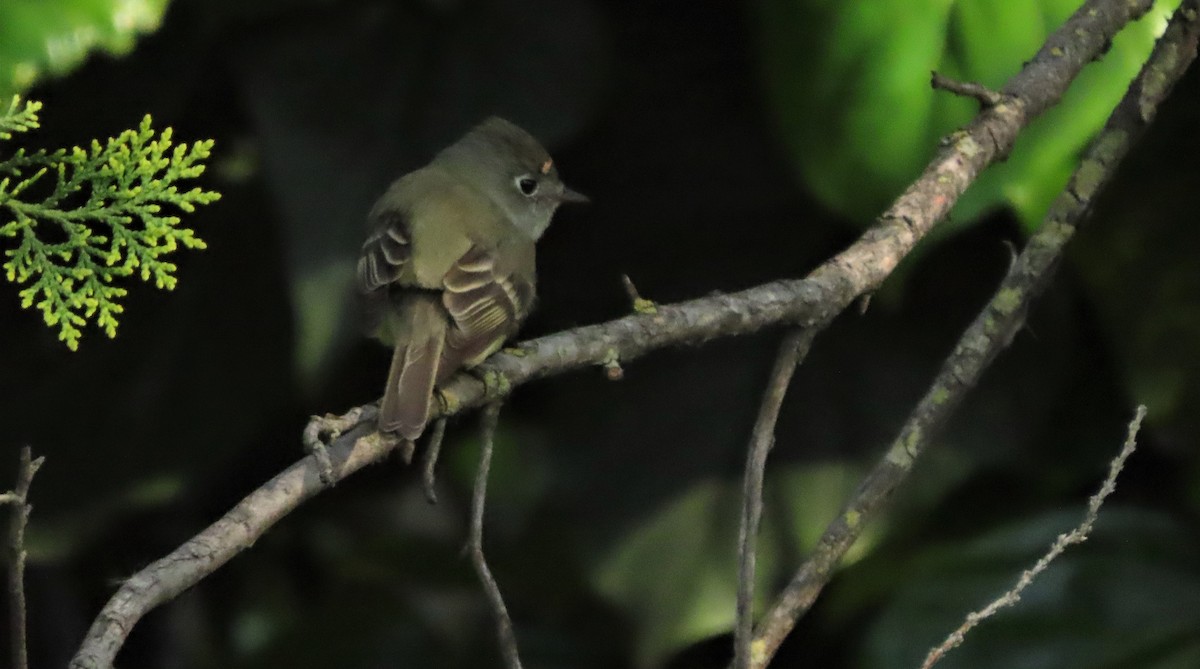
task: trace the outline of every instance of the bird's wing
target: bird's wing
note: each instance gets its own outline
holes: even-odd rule
[[[372,213],[373,231],[362,247],[357,268],[357,284],[366,301],[369,329],[394,346],[392,365],[380,408],[379,429],[397,432],[409,440],[420,436],[428,419],[433,387],[459,370],[477,364],[500,347],[530,311],[533,300],[533,241],[508,241],[496,230],[501,213],[460,184],[433,170],[420,180],[410,176],[398,181]],[[505,253],[496,252],[503,243]]]
[[[531,310],[535,292],[531,278],[518,271],[510,271],[499,262],[496,251],[474,246],[454,263],[443,279],[442,303],[450,317],[451,326],[447,333],[442,368],[445,377],[461,368],[475,365],[500,348],[504,341],[513,334]]]
[[[359,291],[364,294],[369,294],[384,288],[398,279],[411,258],[412,254],[407,218],[401,211],[391,210],[380,214],[378,223],[362,246],[357,266],[357,279]]]

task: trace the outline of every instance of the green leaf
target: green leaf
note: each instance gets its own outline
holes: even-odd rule
[[[826,205],[864,224],[881,212],[924,167],[940,138],[968,121],[975,112],[975,103],[929,87],[929,73],[935,70],[953,78],[1001,87],[1080,3],[1076,0],[864,0],[854,3],[799,0],[759,0],[757,14],[768,95],[782,133],[802,180]],[[1025,130],[1008,161],[987,171],[960,200],[953,216],[968,221],[989,208],[1013,206],[1030,229],[1039,223],[1054,196],[1065,184],[1080,151],[1106,118],[1150,51],[1154,38],[1179,0],[1159,0],[1150,14],[1119,33],[1105,58],[1087,67],[1058,105]]]
[[[131,50],[138,35],[158,29],[168,0],[56,0],[49,2],[38,0],[6,0],[0,3],[0,98],[25,90],[47,75],[62,76],[77,67],[92,51],[101,50],[113,55],[122,55]]]
[[[698,483],[626,535],[592,572],[597,589],[637,622],[636,661],[639,667],[655,666],[672,653],[705,638],[731,631],[733,625],[737,578],[736,547],[741,486],[732,482],[709,481]],[[766,600],[763,589],[786,578],[799,563],[802,555],[815,544],[826,524],[833,519],[857,481],[853,471],[842,465],[830,465],[803,467],[781,467],[770,475],[766,485],[763,523],[757,546],[756,603],[760,609]],[[873,543],[869,537],[860,542],[848,560],[852,561]]]
[[[1019,666],[1031,669],[1069,667],[1084,669],[1181,669],[1192,666],[1200,646],[1200,576],[1196,568],[1200,544],[1179,538],[1193,535],[1166,516],[1146,509],[1108,507],[1101,512],[1100,520],[1087,543],[1069,548],[1026,590],[1017,604],[984,621],[967,635],[965,643],[945,656],[938,667],[984,669]],[[862,647],[860,667],[919,666],[926,653],[959,626],[969,611],[979,609],[1012,587],[1019,575],[1045,553],[1058,534],[1077,526],[1083,514],[1081,508],[1054,512],[988,531],[969,539],[928,548],[910,564],[895,571],[907,579],[883,606]]]

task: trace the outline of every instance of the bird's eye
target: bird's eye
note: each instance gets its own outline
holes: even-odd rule
[[[521,193],[527,196],[532,196],[538,192],[539,184],[535,179],[528,176],[523,176],[516,179],[516,184]]]

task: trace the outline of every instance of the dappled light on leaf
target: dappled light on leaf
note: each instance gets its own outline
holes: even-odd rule
[[[1046,669],[1069,666],[1081,669],[1184,669],[1180,657],[1193,657],[1199,648],[1200,574],[1196,567],[1200,543],[1177,541],[1188,532],[1174,520],[1152,510],[1114,507],[1104,510],[1089,542],[1065,552],[1031,585],[1017,605],[1001,612],[971,632],[964,644],[938,662],[939,669],[1011,667],[1018,657],[1023,668]],[[902,583],[886,601],[863,646],[861,667],[918,666],[925,654],[972,609],[1010,588],[1015,576],[1034,562],[1056,536],[1078,524],[1079,509],[1065,509],[990,530],[962,540],[923,548],[905,569]]]
[[[169,0],[56,0],[49,2],[34,0],[8,0],[0,4],[0,99],[25,90],[47,76],[63,76],[81,64],[92,51],[101,50],[113,55],[122,55],[129,52],[140,34],[153,32],[158,26]]]
[[[970,119],[978,105],[928,86],[931,71],[997,88],[1021,66],[1080,3],[1076,0],[869,0],[852,3],[815,3],[796,0],[759,0],[758,15],[768,93],[777,122],[805,185],[829,207],[862,224],[871,221],[920,171],[939,139]],[[1013,206],[1027,226],[1034,229],[1073,168],[1077,157],[1126,88],[1179,0],[1163,0],[1145,17],[1120,33],[1103,59],[1087,68],[1059,105],[1029,127],[1008,160],[986,172],[958,203],[954,218],[965,222],[994,207]]]
[[[601,594],[622,608],[639,623],[636,643],[638,666],[650,667],[692,643],[729,632],[733,627],[736,574],[737,503],[740,487],[734,482],[704,481],[693,486],[620,539],[596,567],[593,578]],[[815,544],[826,524],[833,519],[859,478],[852,467],[835,463],[802,467],[781,465],[769,470],[765,486],[763,520],[757,546],[757,610],[773,593],[772,585],[786,578],[797,560]],[[870,535],[860,543],[851,560],[869,549],[874,542]]]

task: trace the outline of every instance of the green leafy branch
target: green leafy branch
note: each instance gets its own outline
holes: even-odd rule
[[[136,130],[127,130],[103,143],[93,140],[90,147],[28,153],[22,149],[0,163],[0,237],[18,240],[16,248],[5,250],[4,272],[9,281],[29,285],[18,292],[24,309],[36,305],[48,326],[59,328],[59,338],[75,351],[84,327],[92,320],[110,337],[114,337],[126,290],[115,281],[135,275],[161,289],[174,289],[177,266],[164,258],[179,248],[204,249],[205,244],[173,214],[164,212],[164,206],[187,213],[219,199],[219,193],[195,187],[181,191],[178,183],[201,176],[213,145],[210,139],[174,146],[170,127],[156,133],[148,114]],[[0,112],[0,141],[38,127],[39,102],[14,99],[6,111]]]

